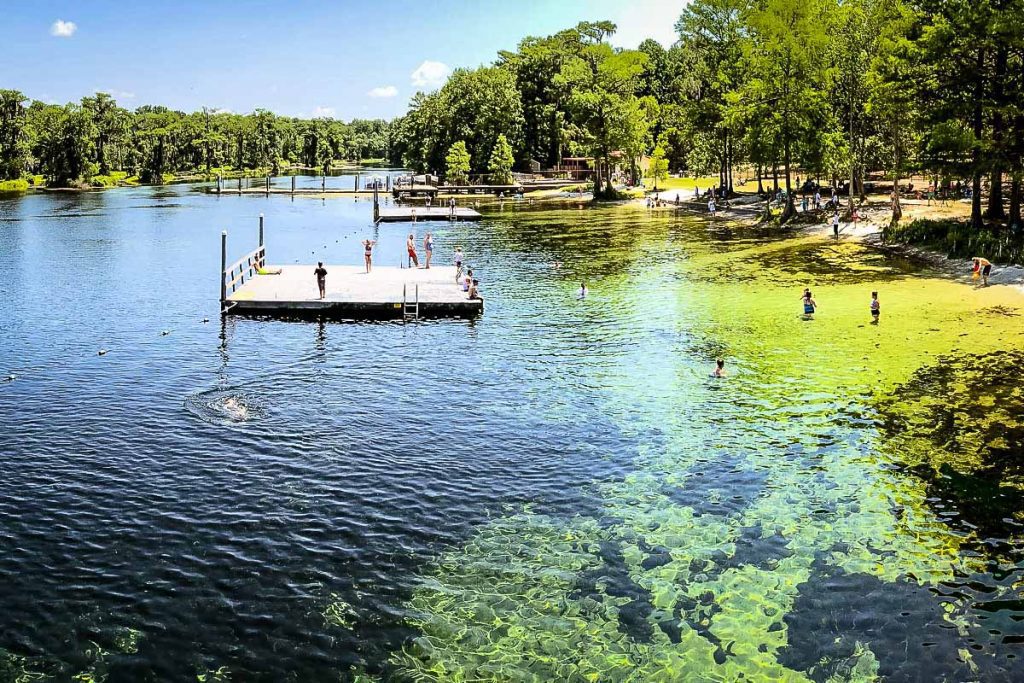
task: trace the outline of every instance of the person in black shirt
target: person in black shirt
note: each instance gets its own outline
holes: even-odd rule
[[[321,300],[325,298],[326,279],[327,271],[323,266],[323,262],[318,262],[318,267],[313,271],[316,276]]]

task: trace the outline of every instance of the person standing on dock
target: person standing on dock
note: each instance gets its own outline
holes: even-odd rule
[[[325,299],[326,279],[327,271],[324,267],[322,262],[318,262],[318,265],[314,272],[316,277],[320,296],[318,297],[322,300]]]
[[[456,282],[459,282],[463,272],[463,265],[464,255],[461,246],[456,246],[454,253],[454,261],[456,268]]]
[[[410,266],[410,268],[414,266],[418,268],[418,259],[415,247],[415,241],[414,234],[410,233],[407,239],[407,249]]]
[[[375,241],[367,239],[362,242],[364,249],[364,256],[366,272],[368,274],[372,271],[372,250],[375,245]]]
[[[434,242],[431,233],[426,232],[423,244],[425,252],[425,269],[429,269],[432,257],[433,248]]]

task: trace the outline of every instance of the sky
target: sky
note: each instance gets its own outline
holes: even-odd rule
[[[154,103],[190,112],[206,106],[241,113],[261,107],[289,117],[390,118],[403,114],[413,93],[438,88],[452,69],[490,64],[499,50],[514,49],[522,37],[548,35],[582,21],[610,20],[620,27],[611,43],[632,49],[648,36],[668,46],[675,40],[673,26],[687,0],[382,0],[258,1],[178,0],[171,2],[0,0],[0,88],[17,89],[30,98],[62,104],[99,91],[110,93],[125,108]]]

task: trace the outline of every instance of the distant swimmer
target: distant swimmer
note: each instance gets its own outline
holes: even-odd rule
[[[718,378],[726,376],[726,371],[724,367],[724,359],[720,358],[716,360],[716,366],[711,376]]]
[[[248,408],[234,397],[228,397],[222,405],[223,410],[233,419],[238,420],[244,420],[248,419]]]
[[[585,282],[581,282],[579,290],[578,289],[577,299],[581,300],[586,298],[588,290]]]

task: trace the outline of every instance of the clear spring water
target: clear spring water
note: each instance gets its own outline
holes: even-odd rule
[[[628,205],[586,209],[572,202],[484,202],[481,224],[419,224],[435,233],[439,262],[459,243],[483,281],[488,310],[480,320],[365,324],[218,318],[219,231],[229,230],[229,260],[255,246],[257,214],[265,213],[270,262],[360,263],[360,239],[378,238],[377,264],[398,265],[408,225],[372,226],[368,200],[208,195],[186,186],[0,198],[0,380],[0,441],[0,680],[398,680],[593,681],[760,680],[1014,680],[1023,674],[1020,527],[1024,517],[1024,402],[1020,390],[1024,326],[1019,293],[945,280],[856,244],[769,234]],[[821,308],[813,322],[799,317],[799,296],[809,285]],[[870,324],[870,291],[880,290],[882,321]],[[727,379],[707,377],[718,355],[727,359]],[[591,289],[585,302],[574,299],[581,280]]]

